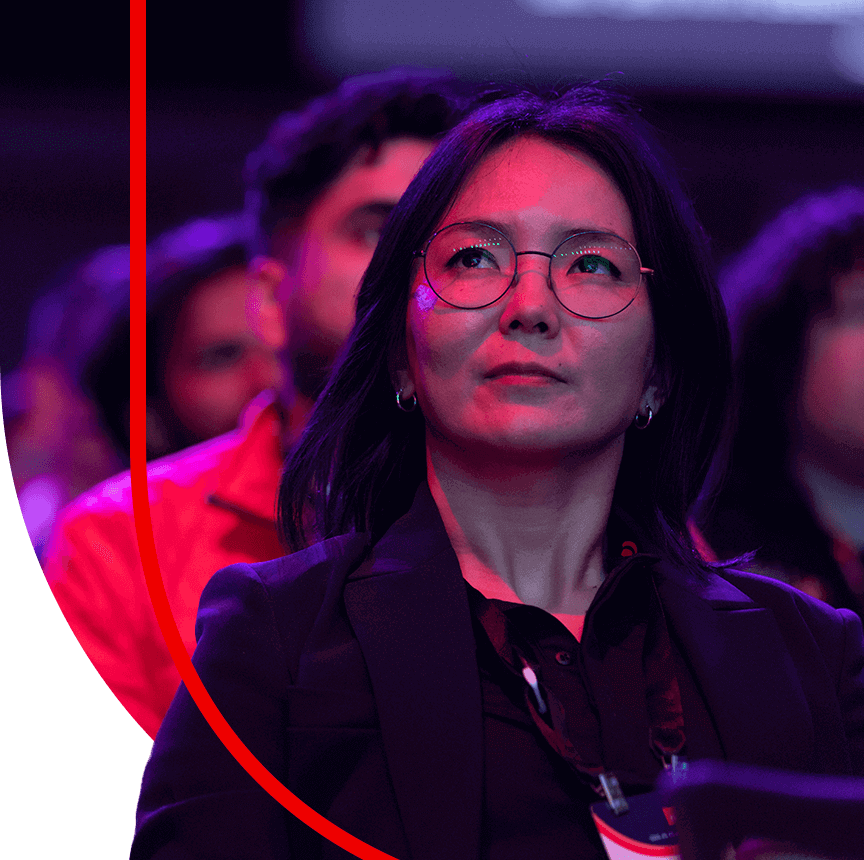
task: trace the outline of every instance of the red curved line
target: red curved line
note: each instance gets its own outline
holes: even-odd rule
[[[362,860],[396,860],[392,856],[372,847],[333,824],[300,800],[266,769],[243,743],[223,717],[204,686],[186,651],[170,608],[157,560],[147,490],[146,463],[146,59],[146,0],[130,0],[130,395],[130,456],[133,509],[138,546],[150,599],[168,649],[184,683],[209,725],[238,762],[268,793],[296,817],[322,836]]]
[[[592,811],[592,817],[600,834],[616,844],[639,856],[660,857],[680,857],[680,848],[678,844],[653,845],[625,835],[611,827],[602,819]]]

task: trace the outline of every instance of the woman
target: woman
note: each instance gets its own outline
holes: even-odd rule
[[[836,606],[851,609],[864,618],[864,187],[847,186],[800,198],[768,222],[726,270],[721,280],[736,338],[737,423],[728,478],[706,505],[705,533],[713,549],[724,559],[755,550],[751,570],[781,579]]]
[[[202,596],[195,662],[215,701],[243,741],[290,790],[341,827],[397,858],[602,857],[588,808],[618,781],[630,799],[650,789],[659,772],[681,754],[824,772],[864,772],[864,655],[858,618],[816,605],[801,594],[748,574],[714,573],[692,549],[686,523],[715,446],[729,380],[728,337],[698,227],[632,111],[615,95],[591,85],[557,95],[495,94],[444,139],[412,183],[390,220],[361,287],[352,337],[282,478],[279,514],[289,543],[298,547],[312,531],[326,540],[272,564],[229,568],[213,578]],[[133,857],[346,857],[286,813],[231,760],[182,688],[161,729],[144,780]]]

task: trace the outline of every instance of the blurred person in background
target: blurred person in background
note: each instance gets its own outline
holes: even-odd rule
[[[3,410],[7,449],[14,483],[28,534],[37,556],[41,556],[56,515],[67,502],[123,467],[127,460],[123,447],[111,436],[98,403],[82,385],[86,370],[95,362],[108,334],[121,324],[124,304],[128,308],[129,247],[118,245],[101,248],[62,272],[34,302],[29,316],[25,352],[17,367],[2,379]]]
[[[247,166],[247,213],[258,229],[248,273],[253,283],[251,310],[261,342],[280,353],[284,372],[276,398],[259,398],[247,406],[237,430],[149,466],[148,489],[158,561],[172,612],[190,655],[195,646],[194,626],[200,592],[214,571],[231,563],[264,561],[284,554],[275,525],[275,501],[283,459],[326,381],[330,365],[353,324],[355,295],[385,220],[437,140],[457,120],[465,89],[446,74],[403,69],[346,80],[337,90],[277,119],[261,147],[250,155]],[[44,566],[55,597],[79,640],[106,682],[140,725],[154,737],[180,680],[152,609],[139,554],[133,514],[129,473],[109,480],[71,505],[56,528]]]
[[[199,218],[159,237],[147,247],[147,460],[170,454],[233,429],[246,405],[261,392],[280,387],[281,368],[273,350],[262,343],[253,330],[248,313],[252,284],[248,271],[249,231],[241,214],[216,218]],[[100,405],[105,425],[129,462],[129,387],[128,262],[121,322],[88,367],[83,382]]]
[[[29,340],[25,357],[4,387],[9,456],[23,514],[36,554],[41,558],[55,518],[65,504],[129,464],[129,246],[111,246],[96,251],[35,303],[29,321]],[[155,240],[148,249],[147,317],[147,459],[169,454],[232,429],[247,402],[265,389],[279,387],[280,367],[272,350],[255,337],[246,319],[250,283],[246,268],[248,240],[240,215],[196,220]]]
[[[736,355],[737,411],[729,477],[704,505],[704,535],[718,556],[726,559],[753,551],[750,569],[785,581],[836,606],[852,609],[864,617],[864,228],[864,187],[841,187],[829,193],[813,194],[793,203],[768,224],[725,270],[720,282],[730,311]]]

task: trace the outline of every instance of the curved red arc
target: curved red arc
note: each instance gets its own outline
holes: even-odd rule
[[[146,583],[154,611],[167,647],[185,685],[209,725],[242,767],[275,799],[296,817],[327,839],[362,860],[397,860],[391,856],[365,843],[333,824],[299,799],[263,766],[231,728],[209,695],[187,653],[168,602],[157,559],[147,491],[146,460],[146,40],[146,0],[130,0],[130,390],[130,448],[131,486],[136,535]]]

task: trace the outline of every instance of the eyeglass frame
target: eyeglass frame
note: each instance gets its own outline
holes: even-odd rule
[[[577,317],[590,320],[608,319],[626,310],[635,300],[645,275],[653,275],[656,271],[652,268],[643,267],[640,255],[634,246],[627,240],[613,233],[600,230],[586,230],[571,234],[558,243],[552,253],[530,250],[518,252],[509,237],[500,229],[480,221],[464,221],[446,225],[433,233],[422,248],[412,253],[412,258],[423,258],[423,270],[430,287],[437,297],[454,308],[468,310],[479,310],[495,304],[510,290],[518,275],[518,257],[526,255],[539,255],[549,259],[549,267],[547,277],[551,292],[563,309]],[[559,248],[576,236],[594,234],[612,236],[626,244],[633,252],[639,265],[640,279],[632,298],[618,311],[598,317],[587,316],[573,311],[564,304],[557,292],[552,274],[552,262]],[[513,275],[507,286],[495,299],[478,306],[467,307],[454,304],[438,293],[426,268],[428,248],[438,235],[451,228],[462,225],[477,225],[493,231],[503,237],[511,247],[514,255],[514,270]]]

